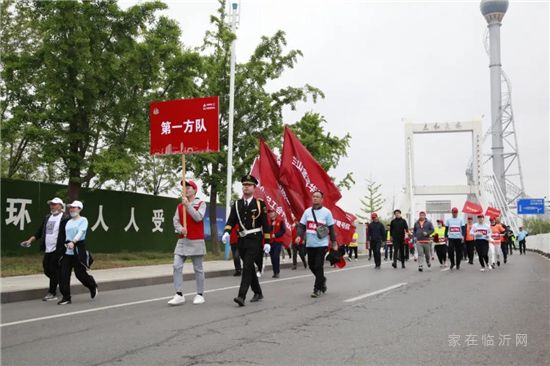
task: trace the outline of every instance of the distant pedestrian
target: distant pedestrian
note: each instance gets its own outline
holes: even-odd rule
[[[416,240],[418,256],[418,271],[423,272],[423,262],[425,258],[429,269],[431,267],[430,256],[430,250],[431,240],[430,238],[434,230],[433,224],[428,220],[427,220],[425,212],[421,211],[419,214],[419,218],[414,225],[413,233]]]
[[[390,224],[390,240],[392,241],[394,249],[394,256],[392,264],[393,268],[397,268],[397,262],[398,256],[401,261],[402,267],[404,270],[405,266],[405,252],[408,252],[409,248],[405,248],[405,239],[408,235],[409,228],[407,222],[401,216],[401,211],[397,208],[394,212],[394,218]]]
[[[445,228],[443,220],[437,220],[437,226],[434,230],[434,233],[432,235],[435,251],[441,268],[446,268],[447,252],[447,241],[445,235]]]
[[[460,266],[463,254],[463,246],[465,234],[465,224],[463,219],[458,217],[458,210],[455,206],[452,210],[452,217],[446,220],[445,236],[448,241],[448,245],[450,265],[452,271],[456,264],[456,269],[460,271]]]
[[[471,233],[471,230],[473,226],[473,218],[468,216],[467,220],[465,234],[465,245],[467,254],[468,262],[469,264],[473,265],[475,246],[475,239]]]
[[[491,234],[489,254],[491,264],[491,268],[494,269],[496,263],[496,266],[500,267],[500,259],[504,257],[501,247],[504,235],[505,230],[500,221],[499,217],[491,217],[490,221],[491,223]]]
[[[271,229],[271,247],[270,254],[272,266],[273,274],[272,278],[279,278],[280,274],[280,266],[281,252],[283,249],[283,244],[284,236],[286,232],[286,225],[284,220],[279,216],[275,210],[269,208],[268,213]]]
[[[388,252],[390,261],[393,261],[393,243],[391,239],[390,224],[386,225],[386,238],[384,248],[384,261],[387,261],[388,257]]]
[[[379,220],[377,213],[373,212],[371,215],[371,220],[372,220],[367,233],[367,242],[369,243],[369,247],[372,248],[375,262],[375,269],[380,269],[381,263],[381,247],[382,243],[386,238],[386,231],[384,226]]]
[[[489,250],[489,243],[491,232],[491,227],[484,223],[484,215],[482,214],[477,215],[478,222],[473,225],[470,231],[471,235],[473,235],[475,242],[476,249],[481,267],[481,271],[484,272],[486,268],[490,269],[488,252]]]
[[[238,277],[241,276],[241,272],[242,268],[241,259],[238,252],[238,224],[234,227],[233,227],[230,233],[230,244],[232,255],[235,271],[233,275],[234,277]]]
[[[519,243],[519,247],[520,255],[522,254],[525,255],[526,247],[526,237],[529,235],[527,231],[521,226],[520,225],[519,230],[517,237]]]
[[[348,253],[348,258],[351,262],[353,254],[355,257],[355,261],[359,260],[358,259],[358,242],[359,234],[355,231],[352,237],[352,241],[349,243],[348,248],[349,252]]]
[[[298,237],[297,232],[297,225],[300,224],[295,221],[296,219],[292,213],[292,219],[294,222],[292,226],[292,242],[291,240],[292,245],[293,257],[292,256],[293,264],[292,269],[295,270],[297,269],[297,259],[299,255],[305,269],[307,269],[306,252],[305,244],[304,240]]]

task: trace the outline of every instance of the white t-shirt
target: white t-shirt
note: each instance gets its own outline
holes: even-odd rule
[[[62,217],[61,213],[57,215],[51,215],[46,224],[45,243],[46,248],[45,252],[48,253],[54,252],[56,249],[57,242],[59,231],[60,222]]]

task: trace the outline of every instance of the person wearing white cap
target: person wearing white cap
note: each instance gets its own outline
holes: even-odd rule
[[[204,282],[205,276],[203,266],[203,257],[206,253],[206,247],[204,237],[204,225],[203,221],[206,209],[206,203],[198,198],[196,196],[198,188],[194,181],[189,180],[185,182],[185,195],[182,199],[182,203],[178,204],[173,220],[175,230],[178,235],[178,240],[174,252],[173,276],[176,295],[167,303],[172,306],[181,305],[185,303],[185,298],[183,294],[183,268],[185,260],[189,257],[192,261],[195,275],[197,293],[193,300],[193,304],[202,304],[205,302],[204,295]],[[184,227],[184,214],[186,224]]]
[[[58,300],[56,294],[59,281],[59,275],[60,269],[59,264],[59,260],[64,251],[65,235],[65,226],[69,218],[63,211],[64,206],[63,202],[60,198],[56,197],[47,202],[50,207],[50,212],[45,217],[42,223],[34,235],[27,240],[21,243],[22,246],[29,247],[33,241],[40,239],[40,250],[44,252],[43,263],[44,274],[49,278],[49,288],[48,293],[41,299],[44,301]]]
[[[97,285],[94,278],[87,273],[88,266],[87,265],[88,261],[85,243],[88,221],[85,217],[80,216],[80,213],[83,208],[82,202],[76,200],[68,205],[71,219],[67,223],[65,228],[66,236],[66,241],[65,245],[66,249],[61,262],[60,290],[63,296],[58,305],[71,304],[70,283],[73,268],[77,278],[83,285],[89,289],[91,298],[94,299],[98,294]]]

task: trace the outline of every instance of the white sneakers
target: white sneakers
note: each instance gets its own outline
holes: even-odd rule
[[[181,305],[185,303],[185,298],[186,297],[175,294],[173,298],[169,301],[168,302],[169,305],[174,306]],[[197,294],[194,298],[193,300],[193,304],[201,304],[205,303],[205,300],[203,296]]]
[[[185,297],[177,294],[175,294],[173,298],[169,301],[168,302],[169,305],[174,306],[181,305],[185,303]]]
[[[193,303],[194,304],[203,304],[205,301],[204,297],[200,295],[197,294],[194,298]]]

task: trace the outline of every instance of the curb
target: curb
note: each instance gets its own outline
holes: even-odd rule
[[[173,275],[162,275],[162,276],[138,278],[110,281],[98,282],[98,286],[102,293],[106,291],[117,290],[137,287],[148,286],[171,283],[173,282]],[[6,292],[1,292],[0,302],[1,304],[31,300],[40,300],[47,291],[46,287],[40,288],[23,290]],[[225,270],[216,270],[208,272],[205,271],[205,278],[213,278],[227,276],[232,276],[235,270],[233,268]],[[88,293],[88,289],[83,286],[77,281],[78,285],[71,285],[71,295]],[[194,273],[188,273],[183,275],[184,281],[194,280]],[[293,263],[281,263],[280,268],[290,268]],[[270,271],[273,266],[265,264],[264,273]]]

